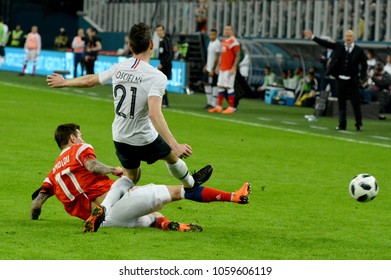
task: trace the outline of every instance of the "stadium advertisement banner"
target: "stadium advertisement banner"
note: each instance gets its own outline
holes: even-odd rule
[[[36,75],[48,75],[53,73],[53,71],[67,71],[71,74],[65,75],[66,78],[73,78],[74,68],[74,54],[71,52],[63,52],[42,50],[37,60],[36,71]],[[186,85],[186,63],[179,61],[173,61],[172,74],[171,80],[168,80],[167,87],[167,91],[178,93],[185,93]],[[6,60],[0,68],[0,70],[19,72],[22,70],[26,54],[23,48],[17,48],[5,47],[6,56]],[[120,56],[115,56],[99,55],[94,68],[95,74],[106,70],[113,65],[126,59],[126,57]],[[29,62],[26,69],[26,75],[31,74],[33,67],[33,63]],[[150,63],[153,67],[157,68],[160,60],[152,59]],[[80,65],[77,70],[77,75],[81,75]]]

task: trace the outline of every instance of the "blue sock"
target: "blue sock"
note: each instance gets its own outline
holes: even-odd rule
[[[199,202],[203,202],[201,193],[202,193],[204,187],[202,186],[200,186],[197,188],[192,192],[185,192],[184,196],[185,198],[186,199],[195,201]]]

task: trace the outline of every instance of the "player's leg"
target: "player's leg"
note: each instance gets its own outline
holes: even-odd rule
[[[122,177],[116,180],[112,185],[106,196],[101,204],[101,207],[104,207],[105,211],[105,215],[108,215],[111,209],[111,207],[121,199],[123,195],[127,193],[135,185],[132,180],[125,176],[122,176]]]
[[[168,189],[163,185],[158,185],[150,184],[148,185],[135,187],[130,190],[112,207],[110,212],[101,226],[130,227],[134,225],[134,221],[141,217],[158,211],[162,209],[164,205],[172,201]]]
[[[1,67],[5,60],[5,50],[4,46],[0,46],[0,67]]]
[[[210,165],[208,165],[191,175],[188,168],[186,163],[181,159],[176,156],[172,150],[169,155],[164,158],[166,162],[167,167],[171,175],[181,181],[185,189],[189,191],[197,187],[207,181],[210,177],[214,168]]]
[[[205,186],[200,186],[191,192],[186,192],[182,186],[166,186],[169,191],[172,201],[183,199],[193,200],[193,201],[206,203],[211,202],[232,202],[242,204],[246,204],[250,201],[248,201],[251,189],[250,183],[246,182],[239,190],[232,192],[228,192],[220,190]]]
[[[234,86],[236,73],[230,73],[230,74],[227,79],[226,82],[227,91],[228,99],[229,106],[223,111],[222,110],[222,114],[231,114],[235,112],[235,93]]]
[[[226,82],[225,81],[228,77],[229,71],[220,71],[218,78],[217,84],[218,90],[217,103],[216,107],[212,108],[213,109],[208,110],[208,112],[213,113],[220,113],[224,110],[222,110],[222,105],[223,103],[226,90],[225,85]]]
[[[28,50],[26,54],[24,65],[23,64],[22,70],[20,74],[20,76],[24,76],[25,75],[25,71],[27,67],[28,61],[31,60],[31,51]]]
[[[151,214],[155,217],[155,221],[154,222],[151,226],[163,230],[175,231],[186,232],[198,232],[202,231],[202,227],[196,224],[190,224],[182,223],[170,220],[162,215],[162,214],[158,212],[155,212]]]
[[[213,81],[211,87],[212,85],[212,104],[214,107],[217,106],[218,100],[219,88],[217,86],[218,79],[218,75],[216,74],[214,74],[213,77]]]

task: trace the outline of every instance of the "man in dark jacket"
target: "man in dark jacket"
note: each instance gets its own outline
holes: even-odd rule
[[[326,75],[330,75],[336,78],[337,86],[337,93],[339,112],[339,124],[336,130],[346,130],[347,123],[346,108],[347,99],[350,99],[353,109],[356,123],[355,124],[357,131],[362,131],[362,118],[360,100],[359,86],[366,80],[367,70],[367,58],[364,52],[364,50],[355,44],[355,36],[353,30],[347,30],[345,33],[345,38],[344,42],[337,42],[335,43],[323,40],[313,35],[312,31],[308,30],[304,30],[304,38],[311,39],[318,44],[327,48],[334,50],[329,64],[326,71]]]
[[[158,65],[158,69],[162,71],[167,77],[168,80],[172,79],[171,78],[172,63],[173,55],[173,47],[171,39],[165,32],[165,28],[161,25],[157,25],[155,30],[160,39],[159,46],[159,55],[158,57],[160,61],[160,64]],[[165,107],[169,107],[168,97],[167,95],[167,91],[164,92],[162,103],[164,108]]]

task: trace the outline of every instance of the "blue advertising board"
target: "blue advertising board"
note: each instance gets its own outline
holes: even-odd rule
[[[67,78],[72,78],[74,71],[74,54],[71,52],[63,52],[42,50],[37,60],[36,71],[36,75],[49,75],[53,73],[53,71],[69,71],[70,74],[64,76]],[[186,85],[186,63],[181,61],[173,61],[172,74],[171,78],[167,83],[167,92],[185,93]],[[17,48],[5,47],[6,59],[0,68],[0,70],[20,72],[23,67],[25,56],[25,52],[23,48]],[[99,55],[94,68],[95,74],[109,69],[113,65],[128,58],[121,56],[115,56]],[[30,74],[32,73],[33,63],[29,61],[25,73]],[[159,60],[151,59],[150,64],[156,68],[159,63]],[[77,72],[78,75],[81,75],[81,70],[79,65]]]

